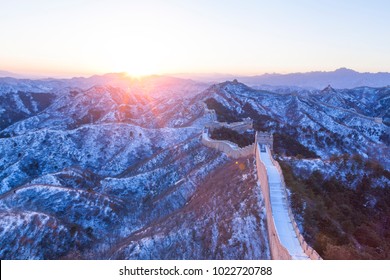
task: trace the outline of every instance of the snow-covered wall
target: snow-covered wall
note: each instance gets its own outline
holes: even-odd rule
[[[257,174],[261,189],[263,194],[265,205],[266,210],[267,226],[268,235],[271,254],[271,258],[275,260],[291,260],[292,258],[288,251],[281,243],[278,236],[273,217],[270,196],[268,181],[266,168],[260,159],[260,152],[258,148],[256,142],[255,144],[256,164]]]
[[[309,256],[310,259],[315,260],[320,260],[322,259],[320,255],[310,246],[308,245],[300,231],[294,217],[292,213],[291,207],[289,205],[288,210],[288,214],[297,237],[302,248],[305,254]],[[278,162],[273,158],[271,152],[270,154],[270,150],[267,149],[267,153],[268,152],[270,157],[273,164],[277,169],[281,179],[281,184],[285,191],[286,198],[287,200],[287,192],[282,170]]]
[[[285,260],[290,260],[292,257],[287,249],[282,245],[276,228],[272,210],[268,177],[266,168],[260,158],[260,152],[258,146],[258,135],[256,132],[255,143],[253,144],[240,149],[236,144],[226,140],[214,140],[209,137],[207,128],[202,132],[202,142],[205,146],[216,149],[219,151],[223,152],[232,158],[237,158],[249,156],[254,154],[256,158],[256,166],[259,183],[264,197],[266,212],[268,237],[272,259]],[[299,241],[299,244],[302,248],[304,253],[312,260],[319,260],[321,258],[315,250],[307,244],[299,230],[291,211],[291,207],[288,207],[288,213],[295,233]],[[282,169],[277,161],[273,159],[269,149],[267,149],[273,165],[276,167],[281,179],[282,186],[286,191]],[[269,136],[267,139],[267,145],[272,145],[272,140],[268,140]],[[263,144],[264,144],[264,141],[259,141]],[[287,194],[285,190],[286,197],[287,199]]]
[[[209,138],[207,130],[202,133],[202,142],[205,146],[216,149],[217,150],[225,153],[227,156],[235,159],[248,156],[254,154],[254,144],[241,148],[236,145],[236,144],[226,140],[216,140]]]
[[[244,119],[244,121],[231,123],[214,121],[214,122],[209,123],[207,126],[208,127],[211,129],[219,128],[221,127],[225,127],[236,131],[240,133],[242,133],[248,130],[253,128],[253,121],[250,119]]]

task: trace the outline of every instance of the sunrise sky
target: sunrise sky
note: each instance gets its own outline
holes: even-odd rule
[[[390,1],[382,0],[356,1],[325,1],[297,0],[293,1],[231,0],[155,0],[130,1],[120,0],[12,0],[0,0],[0,70],[26,74],[69,77],[114,72],[126,72],[133,75],[183,73],[226,73],[248,75],[270,72],[286,73],[318,70],[325,71],[346,67],[363,72],[390,71],[390,16]]]

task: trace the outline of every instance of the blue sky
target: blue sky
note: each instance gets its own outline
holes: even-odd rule
[[[310,1],[298,0],[294,1],[230,0],[224,1],[186,0],[144,1],[98,0],[69,0],[65,1],[45,0],[30,1],[26,0],[0,1],[0,69],[20,73],[67,76],[114,72],[127,72],[132,75],[182,73],[211,73],[260,74],[268,72],[278,72],[282,73],[321,70],[325,71],[346,67],[365,72],[390,71],[390,1]]]

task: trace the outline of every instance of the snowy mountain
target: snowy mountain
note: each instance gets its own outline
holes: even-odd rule
[[[209,108],[215,110],[219,120],[233,122],[248,117],[254,119],[254,129],[273,132],[274,152],[283,169],[283,173],[289,192],[293,212],[306,241],[325,259],[388,259],[390,255],[390,229],[389,225],[390,207],[390,172],[389,103],[390,91],[389,87],[379,88],[362,87],[353,89],[339,90],[329,87],[322,90],[303,90],[279,88],[278,92],[253,89],[234,81],[213,86],[204,92],[203,96]]]
[[[334,71],[324,72],[319,71],[303,73],[279,74],[266,74],[258,76],[240,78],[240,81],[253,86],[267,85],[278,86],[284,85],[285,86],[297,86],[301,87],[321,89],[330,84],[335,88],[339,89],[361,87],[361,86],[378,87],[382,87],[390,85],[390,73],[383,72],[375,73],[362,73],[346,68],[341,68]]]
[[[252,89],[241,83],[227,82],[212,87],[203,93],[215,102],[226,108],[230,116],[238,120],[250,116],[255,122],[255,127],[259,130],[268,130],[278,134],[283,134],[294,138],[301,144],[323,158],[329,157],[333,154],[352,153],[358,153],[365,157],[372,157],[380,160],[385,166],[389,166],[389,161],[386,153],[377,156],[377,150],[388,152],[388,140],[389,100],[390,88],[370,88],[366,87],[347,90],[340,90],[336,91],[328,88],[323,91],[313,91],[312,93],[292,91],[284,94]]]
[[[281,87],[313,89],[322,89],[329,85],[337,89],[343,89],[367,86],[370,87],[384,87],[390,85],[390,73],[385,72],[373,73],[362,73],[346,68],[340,68],[334,71],[319,71],[299,73],[280,74],[276,73],[252,76],[213,74],[174,74],[175,77],[191,79],[211,83],[219,83],[228,80],[238,79],[240,81],[254,88],[279,88]]]
[[[343,169],[332,159],[343,154],[359,155],[363,161],[373,159],[386,169],[390,167],[389,155],[390,89],[365,87],[344,90],[332,89],[298,91],[294,88],[273,91],[254,89],[236,81],[222,83],[210,86],[190,80],[156,76],[137,81],[119,73],[87,78],[34,80],[0,79],[0,216],[0,258],[5,259],[57,259],[62,258],[111,259],[259,259],[270,258],[266,231],[263,198],[256,181],[254,158],[241,158],[239,165],[222,153],[201,144],[200,137],[204,127],[212,119],[205,108],[214,109],[219,120],[232,122],[248,117],[252,118],[256,129],[274,132],[275,152],[282,161],[290,161],[296,175],[306,176],[315,170],[337,172]],[[387,187],[390,179],[381,175],[371,181],[374,186]],[[355,189],[363,175],[355,170],[351,181],[350,188]]]
[[[8,71],[4,71],[0,70],[0,77],[9,77],[18,78],[22,78],[19,75]]]
[[[204,112],[204,104],[196,97],[204,86],[190,81],[157,77],[153,77],[146,81],[122,88],[99,84],[88,88],[91,81],[59,80],[36,81],[7,79],[1,81],[0,176],[0,213],[1,217],[0,253],[1,259],[116,258],[147,259],[151,258],[190,259],[230,258],[234,259],[269,258],[269,254],[263,219],[262,197],[255,182],[253,160],[243,159],[248,168],[242,171],[224,155],[202,145],[198,139],[209,117]],[[230,178],[230,185],[214,181],[216,176]],[[227,168],[232,169],[228,177],[224,172]]]

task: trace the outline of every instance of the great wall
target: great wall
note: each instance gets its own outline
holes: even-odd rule
[[[240,132],[242,132],[253,127],[253,122],[247,119],[242,122],[230,123],[231,124],[226,123],[222,123],[215,121],[212,122],[207,125],[206,126],[202,134],[202,143],[206,146],[217,150],[223,152],[232,158],[236,159],[241,157],[245,157],[253,154],[255,144],[250,145],[243,148],[238,147],[237,144],[231,142],[226,140],[214,140],[209,137],[209,130],[221,127],[226,127],[234,130]]]
[[[291,210],[289,202],[285,183],[282,170],[279,164],[272,156],[273,144],[273,139],[272,134],[264,132],[256,132],[255,137],[255,142],[248,146],[241,148],[236,144],[226,140],[214,140],[209,137],[209,130],[223,126],[241,132],[253,128],[253,122],[249,119],[239,122],[227,124],[216,121],[216,117],[211,117],[212,122],[206,125],[202,134],[201,140],[204,145],[208,147],[213,148],[224,153],[229,157],[236,159],[242,157],[246,157],[251,155],[255,156],[257,176],[264,199],[264,203],[266,212],[266,220],[269,244],[270,246],[271,258],[275,260],[289,260],[293,259],[314,260],[322,260],[321,256],[311,247],[306,242],[299,229]],[[215,116],[214,110],[207,110],[207,113]]]

